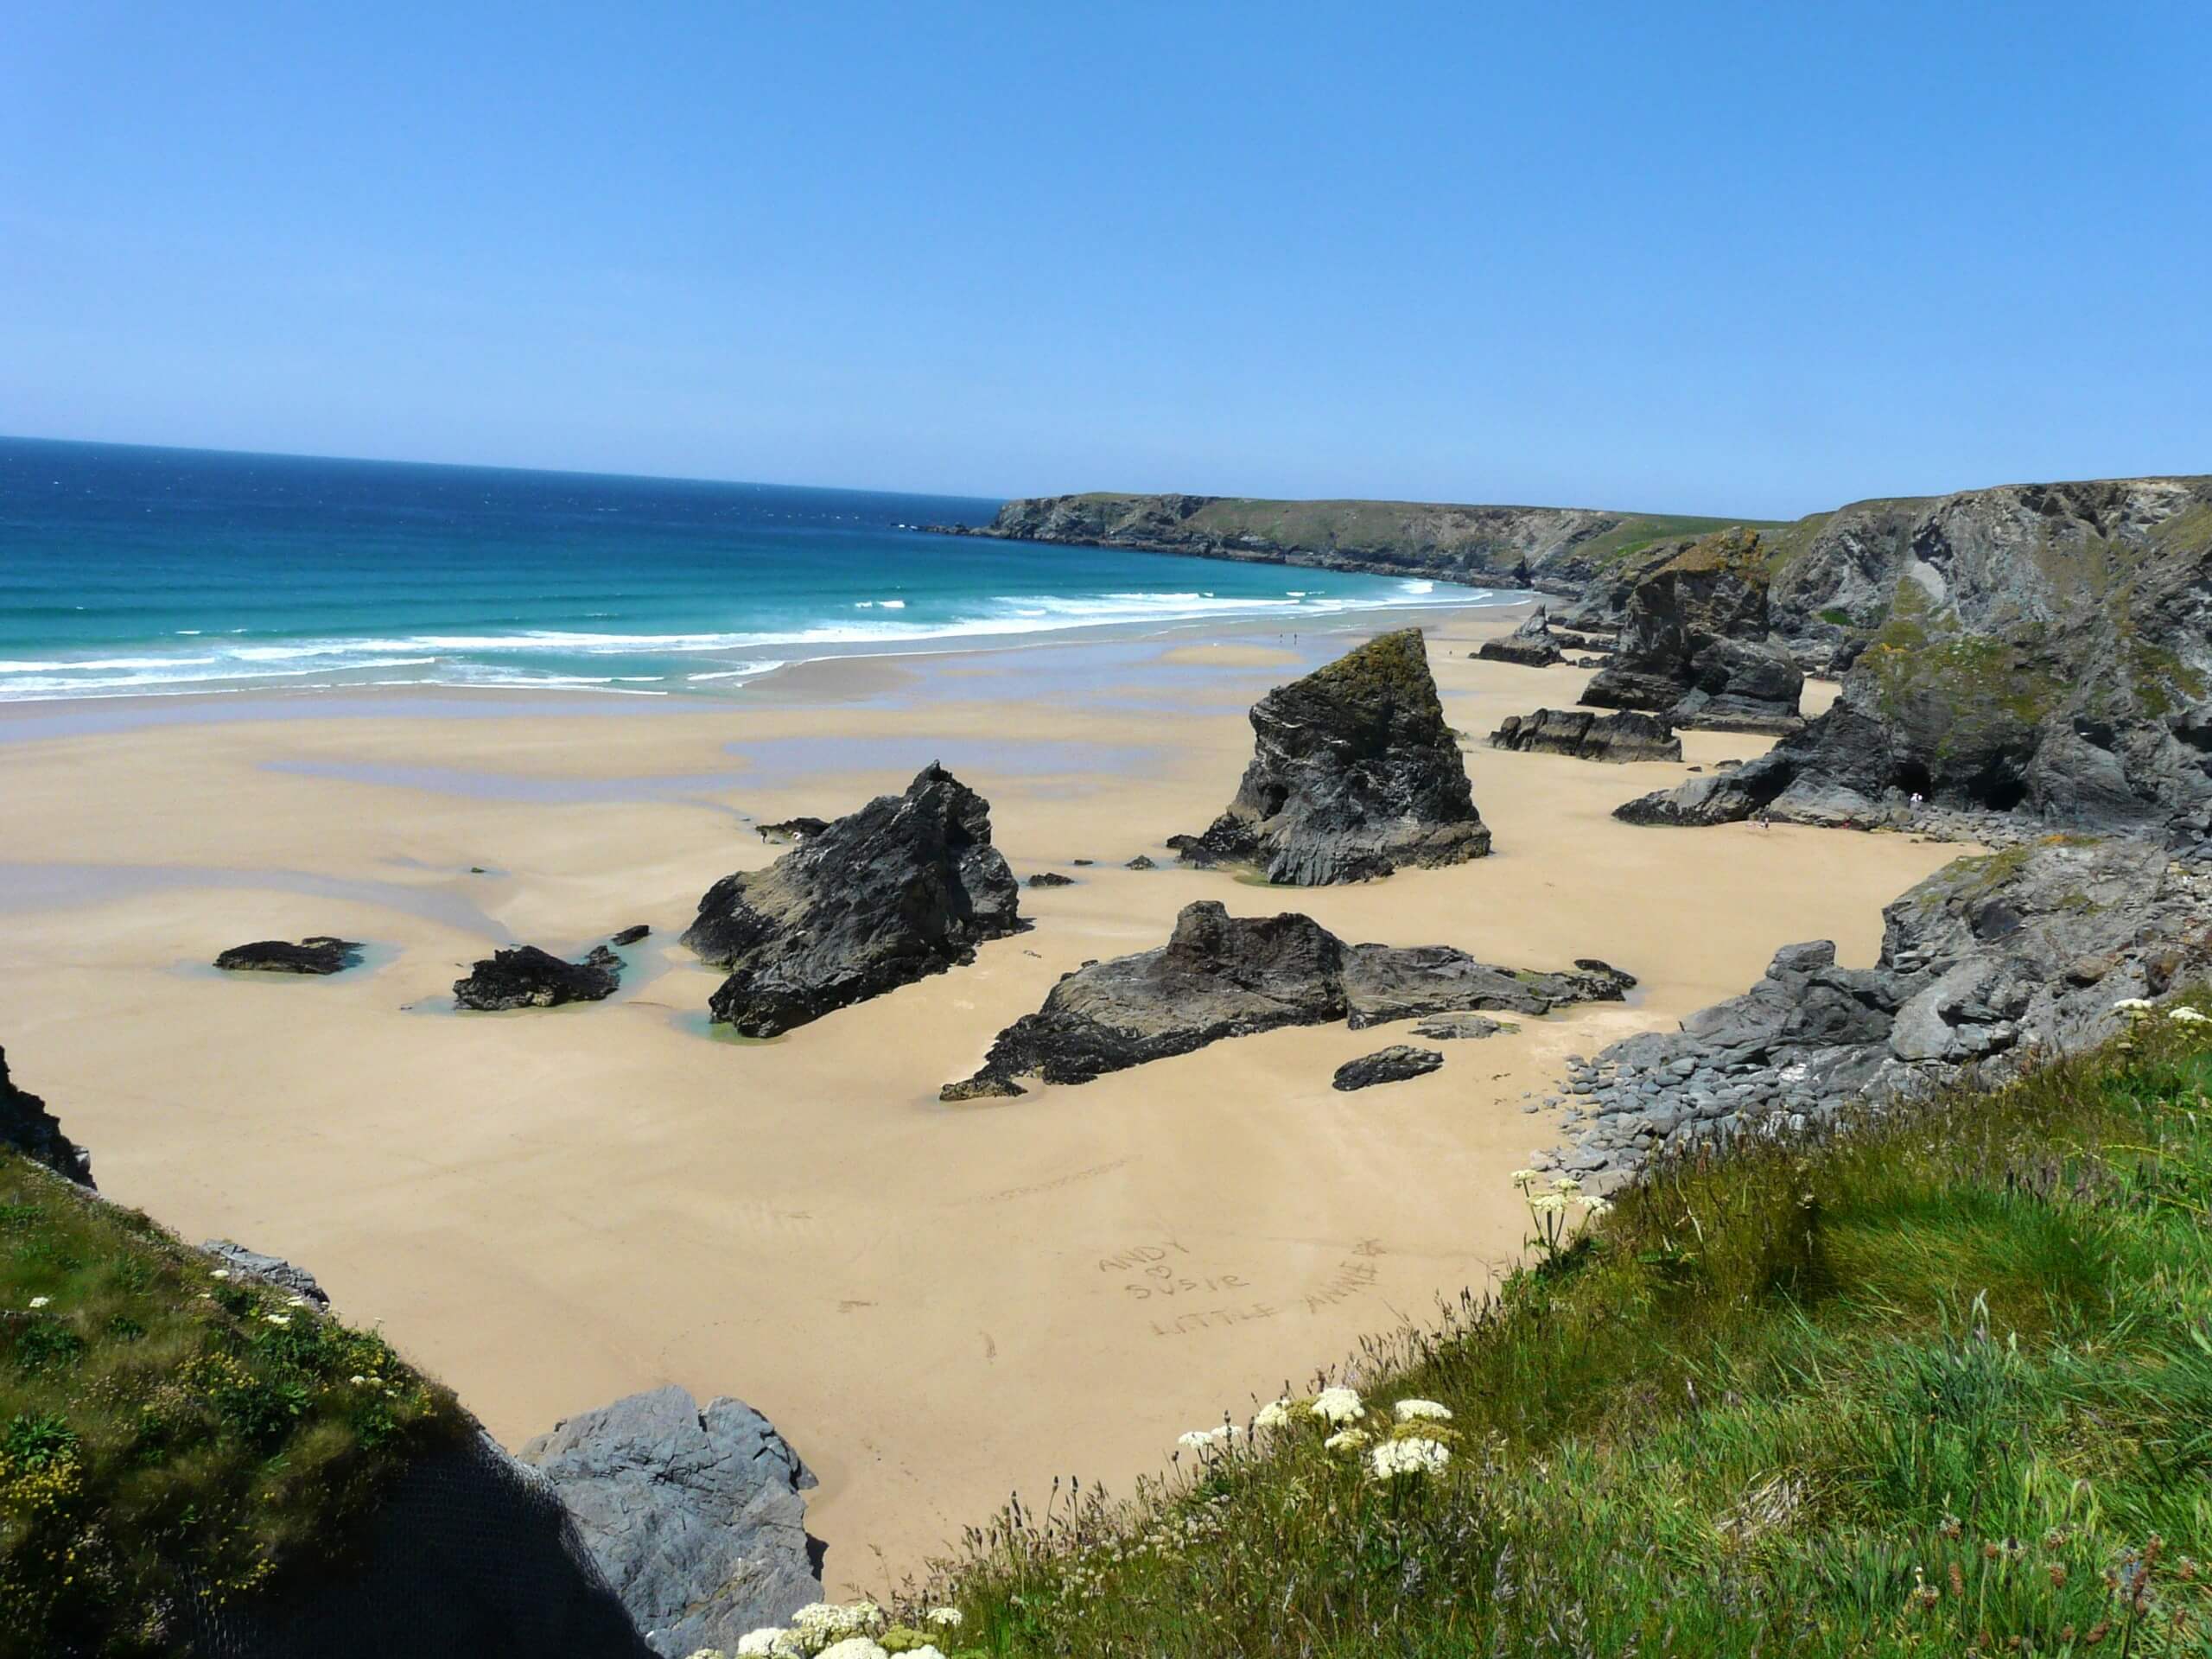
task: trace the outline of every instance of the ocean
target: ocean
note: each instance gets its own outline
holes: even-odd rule
[[[1160,555],[923,535],[921,524],[988,521],[997,500],[770,486],[0,439],[0,702],[392,685],[541,688],[638,696],[730,694],[785,663],[830,655],[937,650],[1077,631],[1128,634],[1204,619],[1280,619],[1282,627],[1366,609],[1484,602],[1496,596],[1449,585]]]

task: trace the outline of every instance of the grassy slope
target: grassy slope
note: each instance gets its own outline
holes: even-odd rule
[[[138,1212],[100,1202],[16,1154],[0,1151],[0,1655],[174,1653],[186,1622],[171,1613],[196,1592],[219,1601],[271,1586],[288,1568],[309,1565],[344,1542],[346,1521],[369,1506],[383,1482],[413,1450],[457,1431],[465,1420],[449,1395],[404,1366],[379,1336],[352,1331],[186,1247]]]
[[[1181,1453],[1178,1475],[1125,1506],[1090,1491],[1001,1517],[930,1592],[965,1608],[964,1644],[994,1655],[1349,1656],[2211,1652],[2212,1592],[2198,1560],[2212,1549],[2212,1027],[2159,1020],[2120,1044],[1993,1094],[1965,1093],[1815,1143],[1757,1147],[1719,1168],[1672,1168],[1489,1301],[1462,1300],[1436,1333],[1373,1348],[1358,1362],[1375,1429],[1389,1432],[1388,1402],[1408,1395],[1443,1402],[1455,1414],[1446,1471],[1377,1484],[1306,1414],[1251,1449]]]

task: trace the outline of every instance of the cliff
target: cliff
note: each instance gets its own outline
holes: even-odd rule
[[[1834,657],[1851,664],[1837,704],[1752,764],[1624,805],[1620,817],[1655,823],[1711,823],[1769,811],[1778,817],[1865,822],[1919,794],[1946,808],[2018,812],[2056,824],[2146,830],[2183,842],[2212,835],[2212,478],[2193,476],[2007,486],[1920,501],[1863,504],[1808,526],[1783,550],[1770,592],[1777,619],[1806,645],[1832,639]]]
[[[1576,593],[1605,567],[1663,538],[1703,534],[1732,520],[1579,509],[1357,500],[1300,501],[1180,494],[1148,495],[1099,493],[1009,500],[988,527],[931,527],[948,532],[1051,543],[1091,544],[1364,573]]]

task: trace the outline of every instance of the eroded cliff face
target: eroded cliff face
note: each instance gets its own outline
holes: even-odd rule
[[[1113,546],[1376,574],[1408,575],[1576,594],[1622,552],[1669,535],[1690,534],[1724,525],[1726,520],[1651,516],[1599,510],[1354,500],[1297,501],[1179,494],[1092,493],[1009,500],[989,525],[965,532],[1009,539]]]
[[[1764,757],[1726,776],[1703,778],[1621,809],[1633,821],[1700,824],[1762,811],[1820,821],[1878,815],[1914,793],[1947,807],[2020,813],[2055,824],[2144,829],[2186,842],[2212,835],[2212,478],[2169,478],[2010,487],[1963,493],[1917,505],[1902,524],[1872,510],[1837,531],[1815,533],[1777,579],[1775,603],[1802,620],[1805,607],[1838,596],[1837,615],[1862,602],[1877,627],[1847,640],[1851,665],[1836,707]],[[1890,583],[1878,616],[1864,595],[1879,581]]]

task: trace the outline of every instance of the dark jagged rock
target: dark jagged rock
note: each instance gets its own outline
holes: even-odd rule
[[[1340,1091],[1350,1091],[1388,1083],[1407,1080],[1439,1070],[1445,1061],[1441,1052],[1404,1045],[1395,1045],[1339,1065],[1332,1077],[1332,1088]]]
[[[1783,733],[1797,728],[1803,674],[1784,650],[1770,641],[1767,605],[1768,583],[1758,531],[1738,529],[1715,533],[1683,546],[1641,576],[1630,594],[1617,656],[1592,680],[1580,700],[1591,706],[1664,713],[1674,726],[1754,732]]]
[[[713,1017],[752,1037],[773,1036],[839,1009],[970,960],[978,944],[1019,931],[1018,885],[1002,855],[992,844],[988,802],[934,763],[919,772],[903,795],[881,797],[809,837],[765,870],[732,874],[709,889],[682,941],[706,961],[732,969],[709,1001]]]
[[[785,820],[760,824],[758,830],[762,841],[779,843],[801,842],[820,834],[830,827],[829,821],[816,817],[802,816]]]
[[[805,1529],[804,1491],[817,1484],[798,1457],[763,1416],[736,1399],[718,1398],[702,1409],[687,1391],[670,1385],[566,1420],[522,1447],[519,1459],[549,1481],[572,1517],[582,1540],[652,1649],[667,1659],[681,1659],[703,1647],[735,1650],[740,1637],[761,1626],[785,1624],[797,1608],[822,1599],[822,1584]]]
[[[1680,761],[1683,754],[1681,742],[1661,716],[1625,710],[1602,716],[1586,710],[1539,709],[1529,716],[1507,715],[1488,740],[1493,747],[1522,752],[1553,753],[1586,760],[1618,763],[1647,760]]]
[[[331,976],[359,964],[361,943],[326,936],[310,936],[296,943],[273,940],[257,941],[223,950],[213,962],[217,969],[232,971],[263,971],[316,976]]]
[[[1553,636],[1563,649],[1582,651],[1592,654],[1592,658],[1602,659],[1616,653],[1618,648],[1618,629],[1597,630],[1589,628],[1579,629],[1562,627],[1555,625],[1552,630]]]
[[[1491,839],[1471,800],[1464,761],[1442,710],[1418,628],[1382,635],[1311,675],[1268,693],[1250,711],[1257,751],[1229,809],[1201,836],[1169,839],[1185,862],[1249,864],[1276,883],[1311,887],[1389,875],[1402,864],[1433,868],[1487,855]]]
[[[1096,859],[1079,857],[1071,860],[1071,864],[1078,868],[1090,867],[1096,864]]]
[[[1839,598],[1834,614],[1873,632],[1853,634],[1855,653],[1835,706],[1804,730],[1721,783],[1633,802],[1619,814],[1635,823],[1712,823],[1766,811],[1779,818],[1863,823],[1896,815],[1915,793],[1946,810],[2014,812],[2044,823],[2154,833],[2186,844],[2212,835],[2212,478],[2117,480],[1969,492],[1933,501],[1869,504],[1838,515],[1786,571],[1795,607]]]
[[[457,1007],[472,1011],[501,1011],[525,1007],[549,1007],[575,1001],[603,1000],[618,989],[623,963],[607,946],[595,946],[581,963],[569,963],[534,946],[524,945],[498,950],[493,957],[478,961],[467,976],[454,982]]]
[[[1151,870],[1156,868],[1156,862],[1147,855],[1140,854],[1128,861],[1124,868],[1135,871]]]
[[[1057,872],[1046,871],[1034,874],[1028,878],[1027,885],[1033,888],[1060,887],[1075,885],[1075,879]]]
[[[203,1251],[223,1260],[234,1271],[241,1272],[293,1295],[298,1296],[327,1311],[331,1300],[312,1273],[286,1260],[250,1249],[228,1239],[207,1240],[200,1247]]]
[[[1483,1039],[1497,1034],[1518,1033],[1519,1027],[1508,1022],[1501,1022],[1477,1014],[1450,1014],[1422,1019],[1412,1027],[1412,1034],[1433,1040]]]
[[[1285,1027],[1345,1020],[1354,1028],[1440,1013],[1496,1009],[1535,1015],[1574,1002],[1620,999],[1635,980],[1600,963],[1586,960],[1567,974],[1491,968],[1452,948],[1348,944],[1304,914],[1232,919],[1219,902],[1202,901],[1184,908],[1167,945],[1135,955],[1085,964],[1055,985],[1039,1012],[1024,1016],[998,1035],[971,1086],[1035,1075],[1050,1083],[1082,1083],[1112,1071],[1192,1051],[1220,1039]]]
[[[1547,667],[1564,662],[1564,654],[1549,626],[1545,608],[1540,605],[1512,633],[1502,639],[1484,641],[1473,654],[1477,658],[1533,667]]]
[[[90,1154],[63,1134],[58,1121],[47,1109],[43,1099],[17,1087],[11,1080],[4,1050],[0,1050],[0,1146],[9,1147],[64,1177],[88,1187],[93,1186]]]
[[[649,937],[652,931],[650,925],[640,924],[624,928],[611,937],[609,943],[613,947],[624,947],[641,941]]]
[[[1994,1080],[2108,1037],[2122,1020],[2115,1002],[2163,995],[2212,966],[2212,877],[2171,861],[2164,848],[2141,839],[2056,838],[1956,861],[1915,887],[1887,907],[1880,959],[1872,969],[1841,968],[1828,941],[1785,946],[1750,992],[1688,1016],[1676,1033],[1631,1036],[1574,1069],[1573,1144],[1555,1160],[1577,1174],[1621,1174],[1660,1148],[1688,1149],[1779,1116],[1799,1126],[1859,1098],[1878,1101],[1920,1093],[1958,1079],[1968,1066]]]

